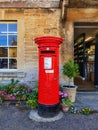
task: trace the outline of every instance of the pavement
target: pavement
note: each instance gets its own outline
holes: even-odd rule
[[[77,92],[76,99],[76,103],[75,103],[78,108],[81,107],[79,108],[84,107],[89,107],[94,110],[98,110],[98,91],[96,92]]]
[[[69,113],[64,113],[63,117],[61,119],[51,122],[38,122],[30,119],[29,116],[31,109],[28,108],[24,106],[6,105],[2,105],[4,106],[0,106],[0,130],[98,130],[98,113],[94,113],[89,115],[84,115],[80,113],[78,114],[74,114],[67,112]],[[80,109],[83,107],[84,107],[88,106],[94,110],[98,110],[98,92],[77,92],[75,105],[76,105],[77,108]]]

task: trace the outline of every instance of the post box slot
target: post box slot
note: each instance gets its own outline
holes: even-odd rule
[[[49,53],[54,54],[56,52],[54,51],[50,50],[52,51],[48,51],[44,50],[46,51],[41,51],[42,54],[48,53],[49,55]]]

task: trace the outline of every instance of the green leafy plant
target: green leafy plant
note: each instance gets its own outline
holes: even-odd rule
[[[75,76],[79,75],[79,67],[77,63],[74,63],[73,59],[69,59],[69,61],[63,65],[63,74],[67,76],[69,79],[69,87],[70,85],[70,81],[71,79],[77,77]]]
[[[37,108],[38,106],[38,88],[36,86],[32,91],[32,92],[27,95],[27,102],[26,102],[29,107],[32,108]]]
[[[2,84],[1,90],[5,91],[8,95],[9,94],[13,93],[13,88],[18,85],[19,81],[17,79],[16,81],[13,79],[11,79],[11,82],[7,84],[3,85]]]
[[[74,104],[67,98],[69,97],[66,98],[62,100],[62,104],[65,105],[63,104],[70,106],[74,106]]]
[[[76,106],[71,106],[69,110],[70,113],[75,114],[79,114],[80,112],[77,108]]]
[[[2,100],[6,100],[4,99],[9,100],[18,100],[18,101],[22,100],[26,100],[27,105],[31,108],[37,108],[38,106],[38,89],[37,85],[38,87],[37,81],[34,88],[32,89],[31,89],[24,84],[25,83],[20,83],[19,81],[15,81],[12,79],[10,83],[3,86],[2,87],[0,91],[1,102]],[[5,98],[9,98],[7,99]]]
[[[74,103],[71,102],[68,97],[68,94],[60,91],[59,93],[61,102],[62,105],[73,106],[74,106]]]
[[[22,97],[22,99],[26,99],[27,98],[27,94],[31,92],[32,90],[28,87],[25,86],[25,84],[21,83],[17,80],[15,81],[13,78],[10,83],[3,86],[2,85],[1,93],[0,94],[2,98],[4,98],[8,96],[10,99],[15,100],[15,99],[20,100]]]
[[[0,105],[2,105],[3,101],[2,102],[2,97],[0,95]]]
[[[89,115],[91,112],[91,108],[87,107],[85,107],[81,109],[81,113],[85,115]]]

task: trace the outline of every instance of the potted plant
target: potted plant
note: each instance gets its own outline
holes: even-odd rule
[[[70,108],[70,107],[74,106],[74,103],[71,102],[68,97],[68,94],[60,91],[59,95],[60,94],[61,105],[62,109],[63,112],[67,112]]]
[[[79,67],[77,63],[74,63],[73,59],[69,59],[68,62],[63,65],[63,74],[67,76],[69,81],[67,86],[63,86],[63,91],[67,93],[68,93],[69,100],[72,102],[75,102],[76,92],[77,87],[78,86],[74,85],[74,81],[72,86],[71,82],[78,74],[79,76]]]

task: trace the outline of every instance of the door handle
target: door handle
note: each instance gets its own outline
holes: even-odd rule
[[[54,78],[54,80],[57,80],[57,78]]]

